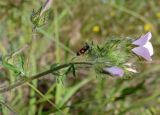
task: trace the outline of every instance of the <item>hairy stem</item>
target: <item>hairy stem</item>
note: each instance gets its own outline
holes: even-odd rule
[[[70,66],[71,64],[78,65],[93,65],[93,63],[89,62],[72,62],[70,63],[62,64],[52,69],[49,69],[43,72],[37,74],[30,77],[24,77],[16,82],[16,83],[10,85],[5,87],[0,88],[0,93],[3,93],[11,90],[15,88],[24,84],[25,83],[30,82],[36,79],[43,77],[48,74],[53,73],[51,72],[57,71]]]

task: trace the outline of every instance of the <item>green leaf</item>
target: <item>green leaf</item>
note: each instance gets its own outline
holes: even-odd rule
[[[65,73],[67,75],[72,71],[72,67],[70,65]]]
[[[22,74],[23,76],[25,72],[24,71],[24,66],[23,68],[24,64],[24,57],[20,55],[21,56],[15,57],[19,59],[18,60],[15,65],[12,64],[8,62],[8,61],[10,57],[6,56],[3,56],[2,59],[2,64],[4,67],[5,68],[14,72],[15,75],[18,76]]]
[[[58,66],[60,65],[57,63],[55,63],[51,65],[50,69],[53,69],[57,67]]]
[[[100,53],[103,49],[103,47],[101,47],[98,45],[97,44],[97,48],[99,51]]]
[[[57,63],[54,64],[53,63],[50,67],[51,70],[53,70],[58,66],[60,65]],[[52,72],[52,74],[57,76],[61,76],[59,71],[54,72],[56,71]]]
[[[15,72],[15,73],[19,73],[20,72],[19,68],[18,68],[15,66],[9,63],[8,64],[7,57],[2,57],[2,64],[5,68]]]
[[[61,71],[53,71],[52,74],[53,75],[57,76],[56,77],[56,82],[58,83],[62,83],[63,86],[63,80],[64,72],[62,75]],[[59,64],[57,63],[53,64],[52,64],[50,68],[52,70],[56,69],[55,68],[59,66]]]
[[[24,59],[25,61],[24,56],[20,55],[19,58],[19,62],[18,67],[21,71],[22,74],[24,74]]]
[[[71,64],[65,73],[66,75],[70,73],[71,72],[73,73],[71,74],[75,77],[76,77],[76,73],[74,64]]]
[[[70,65],[72,66],[72,73],[74,77],[76,77],[76,73],[75,66],[74,64]]]

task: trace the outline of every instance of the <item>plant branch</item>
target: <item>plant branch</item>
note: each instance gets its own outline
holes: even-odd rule
[[[70,66],[71,64],[78,65],[90,65],[90,66],[94,64],[91,62],[72,62],[70,63],[62,64],[54,68],[49,69],[43,72],[37,74],[30,77],[24,77],[21,79],[20,79],[15,83],[5,87],[0,88],[0,93],[3,93],[11,90],[28,82],[30,82],[36,79],[43,77],[48,74],[52,73],[52,72],[60,70]]]

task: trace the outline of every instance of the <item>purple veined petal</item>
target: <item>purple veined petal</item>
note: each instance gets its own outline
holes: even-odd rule
[[[131,44],[142,46],[146,44],[151,38],[152,36],[151,32],[148,32],[148,33],[142,36],[138,39]]]
[[[149,52],[150,56],[154,55],[153,54],[153,47],[151,43],[152,42],[147,42],[143,47],[147,48]]]
[[[104,71],[104,72],[108,73],[113,76],[123,77],[122,76],[124,75],[124,71],[120,68],[116,67],[111,67],[107,68],[107,67],[103,69]]]
[[[147,48],[143,47],[135,47],[137,48],[133,48],[132,51],[137,55],[142,57],[148,61],[152,61],[150,54]]]

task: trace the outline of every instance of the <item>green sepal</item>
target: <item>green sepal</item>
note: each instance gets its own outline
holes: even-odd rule
[[[40,27],[44,25],[45,25],[46,21],[45,15],[40,15],[42,8],[42,7],[38,9],[40,10],[37,11],[33,10],[33,11],[30,18],[32,23],[33,23],[34,27]]]

